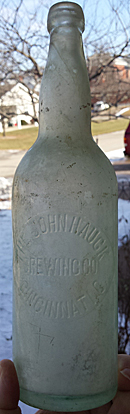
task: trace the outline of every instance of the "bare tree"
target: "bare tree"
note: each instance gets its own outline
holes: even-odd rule
[[[91,4],[91,12],[93,16],[93,21],[91,20],[91,25],[88,24],[89,30],[85,36],[84,41],[89,75],[92,100],[104,100],[111,104],[116,105],[123,99],[127,91],[127,98],[130,99],[128,88],[129,79],[124,79],[121,72],[115,64],[116,59],[120,57],[127,58],[130,50],[130,6],[129,1],[119,0],[107,0],[102,7],[102,3],[100,0],[96,3],[95,12],[93,13]],[[87,5],[91,3],[90,2],[84,2],[87,10]],[[129,68],[130,66],[130,60],[129,62]],[[89,15],[88,20],[89,22]]]
[[[55,2],[52,0],[38,0],[36,4],[34,0],[26,2],[26,0],[16,0],[11,2],[8,0],[3,0],[0,9],[0,65],[1,63],[0,78],[1,84],[11,80],[18,81],[20,76],[24,86],[25,84],[31,97],[34,110],[34,119],[36,116],[35,110],[34,95],[37,89],[37,85],[41,79],[46,61],[48,49],[49,37],[46,25],[48,9]],[[120,56],[125,57],[129,54],[130,40],[130,6],[129,1],[119,0],[106,0],[104,3],[100,0],[93,2],[89,0],[82,0],[78,2],[83,8],[86,21],[86,28],[83,37],[85,53],[90,81],[91,91],[98,89],[100,96],[104,95],[109,102],[113,99],[113,103],[117,103],[123,96],[123,87],[126,92],[126,85],[122,84],[114,68],[114,60]],[[113,76],[115,84],[115,99],[110,92],[113,87],[110,82]]]
[[[29,83],[29,79],[26,85],[26,79],[23,80],[23,76],[20,76],[19,82],[13,81],[8,82],[1,86],[0,91],[0,120],[2,124],[3,128],[3,134],[5,137],[5,126],[9,123],[13,125],[14,124],[21,128],[21,121],[23,125],[25,122],[29,123],[33,123],[38,122],[39,102],[39,94],[34,92],[33,85]]]
[[[37,9],[33,7],[29,8],[25,1],[23,0],[16,1],[16,3],[12,2],[10,10],[10,2],[6,0],[2,2],[0,12],[0,67],[1,65],[0,74],[0,95],[2,97],[3,87],[13,81],[18,82],[20,81],[27,89],[32,102],[33,110],[33,117],[34,121],[38,121],[35,105],[36,101],[36,95],[38,91],[39,85],[43,72],[47,55],[47,49],[48,37],[47,30],[44,25],[44,11],[47,15],[47,6],[42,7],[40,0],[39,1]],[[3,115],[1,113],[1,121],[4,126]],[[4,110],[4,114],[7,115],[7,114]]]
[[[110,55],[103,53],[103,65],[102,70],[99,76],[94,76],[93,78],[93,73],[95,73],[98,67],[97,58],[100,56],[95,56],[95,64],[93,60],[91,71],[90,85],[91,89],[91,93],[92,103],[98,100],[102,100],[105,102],[109,103],[110,107],[112,105],[116,106],[120,103],[126,102],[130,102],[130,59],[126,58],[122,60],[122,67],[120,61],[116,59],[109,66],[105,63],[110,59]],[[93,58],[94,61],[94,55]]]

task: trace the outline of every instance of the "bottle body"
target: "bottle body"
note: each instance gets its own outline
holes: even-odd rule
[[[77,103],[73,94],[74,89],[79,84],[75,80],[80,69],[76,66],[77,58],[71,69],[66,59],[59,63],[53,56],[54,41],[52,47],[41,87],[40,104],[41,117],[38,139],[22,160],[15,174],[13,186],[14,289],[13,334],[13,356],[20,382],[21,398],[26,403],[40,408],[57,411],[77,411],[90,409],[105,404],[114,397],[117,387],[117,184],[113,168],[108,160],[90,137],[90,120],[86,121],[90,107],[89,93],[79,92]],[[82,75],[87,70],[83,62]],[[54,109],[54,102],[51,97],[55,96],[56,109]],[[47,82],[51,70],[51,81]],[[58,99],[62,100],[58,106]]]

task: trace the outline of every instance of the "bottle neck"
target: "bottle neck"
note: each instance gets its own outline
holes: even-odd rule
[[[91,137],[91,108],[89,82],[88,77],[82,42],[82,37],[80,32],[75,26],[65,26],[67,25],[58,27],[52,31],[50,39],[50,45],[48,58],[41,85],[39,105],[40,119],[39,136],[42,136],[43,131],[54,136],[54,131],[56,135],[63,134],[63,130],[65,130],[66,134],[80,136],[87,135]]]

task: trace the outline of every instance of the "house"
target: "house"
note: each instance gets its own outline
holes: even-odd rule
[[[25,86],[22,82],[18,81],[19,82],[13,82],[13,81],[5,85],[0,85],[0,114],[1,118],[0,127],[0,132],[2,132],[2,117],[4,117],[6,123],[6,127],[10,125],[12,126],[16,126],[21,129],[21,124],[25,123],[30,124],[34,118],[38,120],[39,108],[39,95],[38,91],[35,93],[29,88]]]
[[[130,58],[128,57],[125,58],[119,57],[114,60],[114,65],[118,72],[121,79],[125,80],[129,79],[130,81]]]
[[[112,60],[112,57],[107,53],[105,54],[95,54],[90,58],[89,67],[90,86],[91,94],[92,105],[94,105],[96,101],[101,101],[106,102],[110,105],[126,104],[130,104],[130,58],[128,57],[122,58],[124,57],[119,57]]]

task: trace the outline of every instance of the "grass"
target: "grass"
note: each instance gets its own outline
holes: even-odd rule
[[[92,136],[106,133],[109,133],[121,130],[125,130],[129,122],[129,120],[128,119],[118,118],[120,119],[116,119],[107,121],[103,121],[99,123],[95,122],[92,122]]]
[[[20,130],[10,131],[6,133],[6,137],[3,137],[1,133],[0,136],[0,150],[17,149],[22,150],[26,150],[30,148],[32,146],[36,139],[38,135],[38,127],[34,127],[32,128],[25,128]],[[108,133],[120,130],[125,130],[127,125],[128,125],[128,119],[123,119],[119,118],[121,119],[98,122],[92,122],[92,136],[101,134]]]
[[[38,127],[34,127],[32,128],[28,128],[12,131],[10,131],[6,133],[6,137],[3,137],[1,133],[0,135],[0,150],[14,149],[25,150],[29,149],[32,146],[36,139],[38,135]]]

